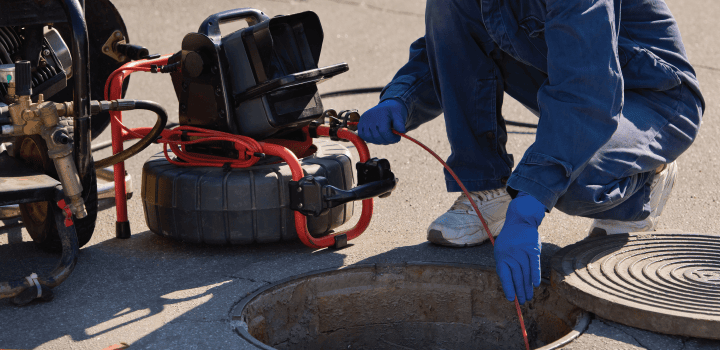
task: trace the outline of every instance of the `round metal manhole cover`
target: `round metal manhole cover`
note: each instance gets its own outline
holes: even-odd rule
[[[695,234],[647,234],[631,235],[624,234],[587,239],[562,249],[555,254],[552,260],[552,284],[557,291],[575,305],[610,320],[630,326],[661,333],[713,339],[720,339],[720,237]]]
[[[232,312],[236,330],[245,341],[261,349],[408,349],[514,349],[525,348],[513,304],[505,299],[494,268],[454,264],[409,263],[400,265],[361,265],[303,275],[265,287],[244,299]],[[522,308],[531,346],[545,350],[559,348],[571,341],[585,329],[589,322],[589,314],[566,301],[545,284],[535,290],[536,297]]]

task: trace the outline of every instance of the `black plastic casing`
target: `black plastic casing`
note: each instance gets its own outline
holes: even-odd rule
[[[259,140],[271,137],[278,137],[300,128],[321,117],[323,108],[316,84],[349,69],[345,63],[323,68],[317,67],[324,34],[316,13],[308,12],[268,19],[258,10],[238,8],[208,17],[200,28],[199,33],[190,33],[184,38],[181,51],[174,56],[169,63],[182,62],[181,72],[172,73],[173,81],[180,105],[180,124],[202,127],[251,137]],[[222,37],[216,24],[239,19],[249,20],[250,26]]]

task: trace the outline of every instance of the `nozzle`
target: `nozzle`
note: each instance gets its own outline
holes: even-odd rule
[[[84,202],[81,196],[82,195],[77,195],[70,198],[71,202],[69,206],[71,210],[77,219],[81,219],[86,217],[88,215],[84,205]]]

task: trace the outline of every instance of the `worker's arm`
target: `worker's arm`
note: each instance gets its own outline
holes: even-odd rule
[[[358,126],[358,133],[366,141],[379,144],[388,144],[398,142],[400,137],[391,133],[393,129],[402,132],[414,129],[440,115],[443,111],[434,89],[428,63],[425,38],[421,37],[410,46],[410,59],[396,74],[392,81],[383,89],[380,99],[380,104],[364,113]]]
[[[498,274],[507,298],[512,301],[516,295],[521,303],[532,298],[534,287],[540,284],[540,259],[541,245],[538,230],[545,209],[549,211],[602,145],[606,143],[616,130],[623,103],[623,83],[617,52],[619,10],[613,0],[548,0],[545,34],[548,50],[548,79],[538,91],[540,117],[536,138],[511,176],[508,183],[509,190],[520,191],[508,208],[505,224],[496,241],[495,254]]]
[[[508,185],[511,189],[528,193],[545,205],[548,210],[552,208],[602,145],[606,143],[616,130],[623,103],[623,80],[619,64],[617,50],[619,19],[619,1],[607,0],[548,0],[545,27],[545,38],[548,48],[548,79],[538,91],[540,117],[535,141],[528,149],[509,180]]]

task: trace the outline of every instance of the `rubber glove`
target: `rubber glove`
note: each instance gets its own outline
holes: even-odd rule
[[[404,104],[397,100],[393,99],[389,99],[366,111],[361,117],[358,126],[358,135],[367,142],[382,145],[394,144],[400,141],[400,136],[393,133],[393,129],[402,133],[406,132],[405,124],[407,120],[408,113]]]
[[[533,287],[539,287],[541,280],[540,260],[541,244],[538,228],[545,215],[545,206],[533,197],[525,192],[520,192],[510,203],[507,212],[505,223],[495,242],[494,251],[496,262],[496,270],[501,282],[503,290],[508,300],[513,301],[517,295],[520,305],[533,298]]]

